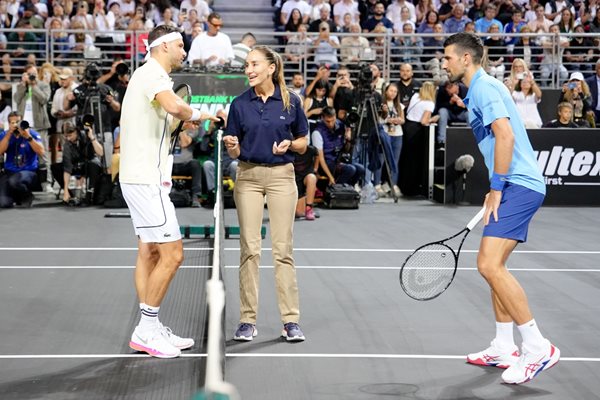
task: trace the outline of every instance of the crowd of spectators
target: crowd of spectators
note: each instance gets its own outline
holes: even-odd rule
[[[384,1],[326,0],[288,0],[279,5],[275,27],[284,32],[286,67],[296,72],[288,82],[292,91],[300,96],[311,127],[312,152],[298,160],[305,203],[312,204],[317,193],[310,171],[326,183],[346,183],[363,189],[372,185],[377,196],[425,195],[425,167],[420,156],[424,146],[418,133],[435,123],[437,148],[444,148],[447,125],[466,123],[467,114],[463,100],[467,90],[461,83],[450,83],[441,67],[444,35],[461,30],[486,32],[488,72],[505,83],[527,127],[594,127],[600,113],[600,66],[595,39],[575,35],[579,32],[596,32],[596,6],[593,0],[572,5],[566,1],[548,2],[506,0],[500,3],[475,0],[471,5],[454,0],[442,3],[426,0],[413,4],[407,0]],[[9,143],[41,143],[42,152],[36,145],[26,156],[35,158],[36,179],[43,190],[56,191],[55,182],[67,189],[72,167],[54,168],[61,162],[58,150],[72,143],[89,150],[89,161],[114,177],[118,168],[120,102],[126,90],[130,71],[121,61],[92,67],[85,62],[67,63],[58,58],[54,64],[38,62],[30,45],[38,40],[32,32],[17,30],[0,39],[4,75],[19,73],[14,94],[0,86],[0,95],[12,95],[13,102],[0,96],[0,132],[6,145],[1,155],[8,157]],[[58,0],[47,7],[43,2],[25,3],[0,1],[0,20],[4,27],[54,27],[55,45],[70,49],[89,46],[109,47],[125,39],[113,31],[123,27],[142,32],[162,22],[177,26],[185,36],[189,52],[187,62],[208,67],[227,64],[240,67],[258,39],[248,32],[234,46],[221,29],[225,21],[202,0],[185,0],[176,6],[164,1],[122,0],[72,3],[67,0]],[[181,144],[178,172],[194,177],[191,186],[193,204],[198,206],[200,193],[214,189],[214,165],[203,162],[201,171],[194,162],[205,132],[187,132]],[[557,70],[561,93],[554,120],[543,121],[537,108],[543,97],[541,85]],[[394,71],[385,71],[379,40],[392,40],[391,55],[398,61]],[[360,117],[362,132],[350,118],[365,105],[365,97],[375,104],[375,116]],[[91,113],[96,116],[90,132],[81,128],[81,116]],[[518,32],[543,32],[549,35],[534,38],[506,36]],[[90,110],[90,87],[101,99],[98,110]],[[301,71],[302,60],[310,56],[309,71]],[[235,163],[228,163],[226,174],[235,177]],[[27,121],[28,127],[15,129],[16,119]],[[570,39],[553,33],[575,33]],[[65,143],[65,134],[78,133]],[[366,65],[369,82],[363,82]],[[16,196],[25,199],[24,204],[30,204],[28,196]],[[377,38],[365,33],[384,33]],[[61,29],[75,30],[68,36]],[[84,176],[90,167],[76,173]],[[4,176],[12,175],[5,165]],[[397,76],[389,82],[383,76]],[[92,145],[92,138],[103,146]]]

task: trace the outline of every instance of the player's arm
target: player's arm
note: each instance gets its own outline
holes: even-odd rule
[[[494,215],[495,222],[498,220],[498,210],[502,195],[502,189],[506,181],[505,180],[508,174],[512,159],[514,147],[514,134],[508,118],[503,117],[497,119],[491,124],[491,128],[495,137],[494,160],[494,169],[490,186],[490,191],[485,200],[486,211],[484,215],[484,224],[488,224],[490,215]]]
[[[212,121],[218,121],[217,117],[210,115],[206,113],[202,113],[197,109],[190,107],[185,101],[175,94],[173,90],[165,90],[156,94],[155,98],[167,113],[182,121],[203,121],[208,119]]]

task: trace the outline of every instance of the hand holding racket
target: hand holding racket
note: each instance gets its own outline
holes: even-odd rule
[[[434,299],[440,295],[449,287],[453,280],[457,270],[460,251],[465,240],[471,230],[479,223],[483,216],[486,209],[484,206],[460,232],[443,240],[429,243],[417,248],[405,261],[401,268],[399,277],[401,286],[405,293],[413,299],[422,301]],[[460,243],[456,252],[446,243],[462,235]]]

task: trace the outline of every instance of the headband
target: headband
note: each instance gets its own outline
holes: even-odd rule
[[[146,47],[147,52],[145,56],[144,61],[148,61],[151,54],[150,49],[159,46],[160,44],[169,42],[177,40],[183,40],[181,33],[177,32],[172,32],[162,36],[156,39],[149,45],[147,39],[144,39],[143,42]]]

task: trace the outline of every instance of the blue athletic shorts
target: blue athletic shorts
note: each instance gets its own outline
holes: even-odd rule
[[[498,211],[498,222],[494,220],[493,213],[490,217],[489,224],[483,228],[483,236],[497,237],[515,240],[519,242],[525,242],[527,238],[528,228],[530,222],[533,216],[543,203],[544,195],[523,186],[507,183],[502,194],[502,199]]]

